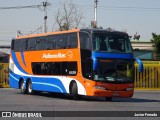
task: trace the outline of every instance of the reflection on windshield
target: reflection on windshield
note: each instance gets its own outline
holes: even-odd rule
[[[130,82],[134,80],[133,78],[134,76],[134,68],[133,61],[129,60],[119,59],[113,59],[107,60],[99,59],[99,62],[98,69],[94,74],[94,80],[100,81],[113,82]]]
[[[132,52],[132,49],[130,41],[128,36],[123,34],[124,35],[120,34],[113,34],[99,33],[95,33],[93,36],[93,50],[96,51],[114,52],[118,52],[127,53]]]

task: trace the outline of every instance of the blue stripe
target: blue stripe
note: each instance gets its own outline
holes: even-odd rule
[[[100,52],[92,52],[92,59],[94,60],[98,58],[108,58],[115,59],[113,58],[117,59],[115,58],[119,59],[117,58],[122,59],[134,59],[134,57],[132,53],[125,54],[121,53],[123,54],[113,53],[108,53],[104,52],[106,53]]]
[[[17,88],[18,90],[19,86],[19,77],[21,77],[15,74],[9,69],[9,84],[11,88]]]
[[[49,83],[37,82],[32,82],[32,84],[36,84],[40,86],[42,85],[47,86],[53,87],[53,89],[57,89],[62,93],[64,93],[63,89],[62,89],[58,86],[54,84]]]
[[[31,79],[33,87],[33,90],[45,91],[50,92],[54,92],[67,93],[67,92],[62,82],[57,78],[49,78],[45,76],[23,76],[23,77],[25,84],[28,77]],[[19,86],[19,80],[21,76],[14,73],[10,70],[9,71],[9,75],[10,79],[9,77],[10,82],[9,80],[10,87],[15,88],[17,88],[18,90]]]
[[[10,73],[9,76],[10,74],[10,78],[11,77],[18,82],[20,80],[14,76]]]
[[[20,71],[26,74],[28,74],[20,65],[17,59],[15,52],[12,51],[11,54],[12,54],[12,58],[15,64]]]
[[[26,66],[25,60],[24,57],[24,53],[23,52],[19,52],[21,53],[22,60],[24,65]]]

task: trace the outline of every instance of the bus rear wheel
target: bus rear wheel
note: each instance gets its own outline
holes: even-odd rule
[[[20,83],[20,91],[22,94],[26,94],[27,92],[25,88],[25,85],[23,79]]]
[[[31,81],[28,81],[27,88],[28,94],[33,94],[32,83]]]
[[[79,98],[77,85],[75,82],[72,84],[71,93],[72,95],[74,100],[78,100]]]

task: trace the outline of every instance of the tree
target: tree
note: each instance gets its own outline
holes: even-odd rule
[[[160,35],[155,34],[157,33],[152,33],[152,37],[151,42],[154,43],[155,47],[154,50],[156,54],[156,58],[159,59],[160,59]]]
[[[56,24],[57,25],[59,30],[68,30],[72,28],[76,28],[79,27],[79,26],[81,23],[83,16],[82,12],[78,11],[77,7],[76,6],[73,2],[72,0],[67,0],[63,3],[61,3],[62,8],[59,8],[55,14],[55,21],[54,28]]]

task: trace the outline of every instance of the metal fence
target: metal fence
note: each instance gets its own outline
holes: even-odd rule
[[[8,68],[9,64],[7,63],[0,63],[0,87],[9,87],[8,73],[9,68],[8,70]]]
[[[158,61],[143,61],[144,71],[141,73],[138,72],[138,66],[139,65],[135,64],[135,88],[140,89],[159,89],[160,91],[160,62]]]

